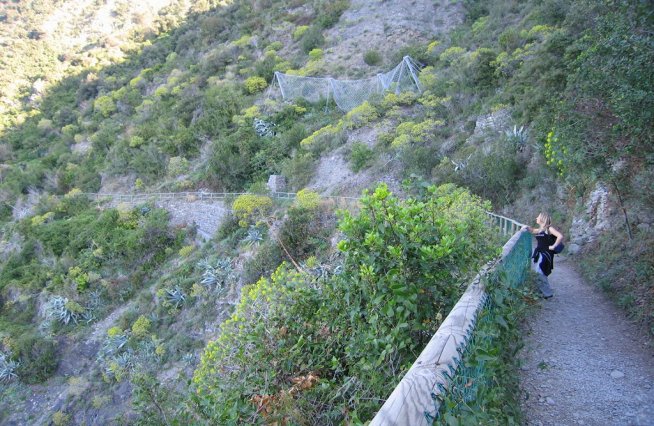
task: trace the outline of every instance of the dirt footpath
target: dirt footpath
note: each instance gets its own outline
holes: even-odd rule
[[[557,260],[550,281],[554,291],[554,298],[541,301],[542,308],[528,319],[524,347],[519,356],[523,362],[521,368],[522,406],[527,425],[654,425],[654,353],[646,343],[647,339],[625,318],[625,314],[613,305],[600,290],[584,282],[574,268],[573,259]]]

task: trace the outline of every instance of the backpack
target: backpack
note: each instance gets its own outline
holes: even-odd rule
[[[560,254],[564,249],[565,247],[563,243],[561,243],[555,247],[554,248],[553,252],[556,254]]]

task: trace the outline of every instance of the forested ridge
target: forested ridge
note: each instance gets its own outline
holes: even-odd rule
[[[493,210],[527,223],[547,209],[574,247],[586,277],[607,291],[644,330],[654,334],[654,256],[653,43],[654,19],[650,2],[581,1],[416,1],[402,13],[392,1],[321,0],[162,2],[87,1],[76,9],[70,2],[44,0],[0,5],[1,66],[0,183],[0,422],[74,424],[93,421],[164,424],[179,422],[339,424],[369,421],[482,264],[497,255],[502,242],[486,234],[484,210]],[[352,79],[368,77],[390,70],[407,55],[420,64],[421,92],[387,93],[344,113],[328,101],[282,100],[273,73]],[[248,192],[221,205],[232,212],[209,239],[201,238],[194,223],[178,224],[161,204],[96,203],[82,193],[200,192]],[[285,175],[295,202],[272,198],[266,185],[270,175]],[[341,212],[321,194],[363,197]],[[495,415],[494,422],[504,423],[512,410],[483,409],[475,415]],[[264,133],[254,125],[255,119],[268,124]]]

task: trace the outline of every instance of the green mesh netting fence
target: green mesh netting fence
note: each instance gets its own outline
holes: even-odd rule
[[[485,358],[479,356],[478,347],[488,348],[493,346],[493,339],[497,338],[497,333],[489,333],[488,329],[498,325],[496,316],[497,308],[490,297],[486,297],[485,301],[478,315],[474,330],[467,342],[460,350],[461,360],[457,369],[451,371],[449,387],[440,389],[442,395],[446,395],[447,403],[443,403],[443,397],[437,397],[439,410],[435,417],[425,413],[428,421],[447,420],[442,417],[452,413],[459,413],[465,411],[469,405],[474,405],[474,401],[478,400],[480,392],[491,385],[491,377],[486,368]],[[529,262],[532,246],[532,239],[530,233],[522,232],[518,240],[509,253],[487,275],[487,287],[501,286],[514,289],[525,282],[529,269]],[[473,357],[475,362],[470,362]]]

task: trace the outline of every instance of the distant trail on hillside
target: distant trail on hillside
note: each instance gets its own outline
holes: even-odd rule
[[[521,370],[522,406],[527,425],[654,425],[654,354],[646,344],[647,338],[639,334],[637,330],[600,290],[583,281],[573,267],[571,259],[557,260],[550,281],[555,293],[553,298],[541,302],[542,308],[529,318],[525,345],[520,354],[523,364]]]

